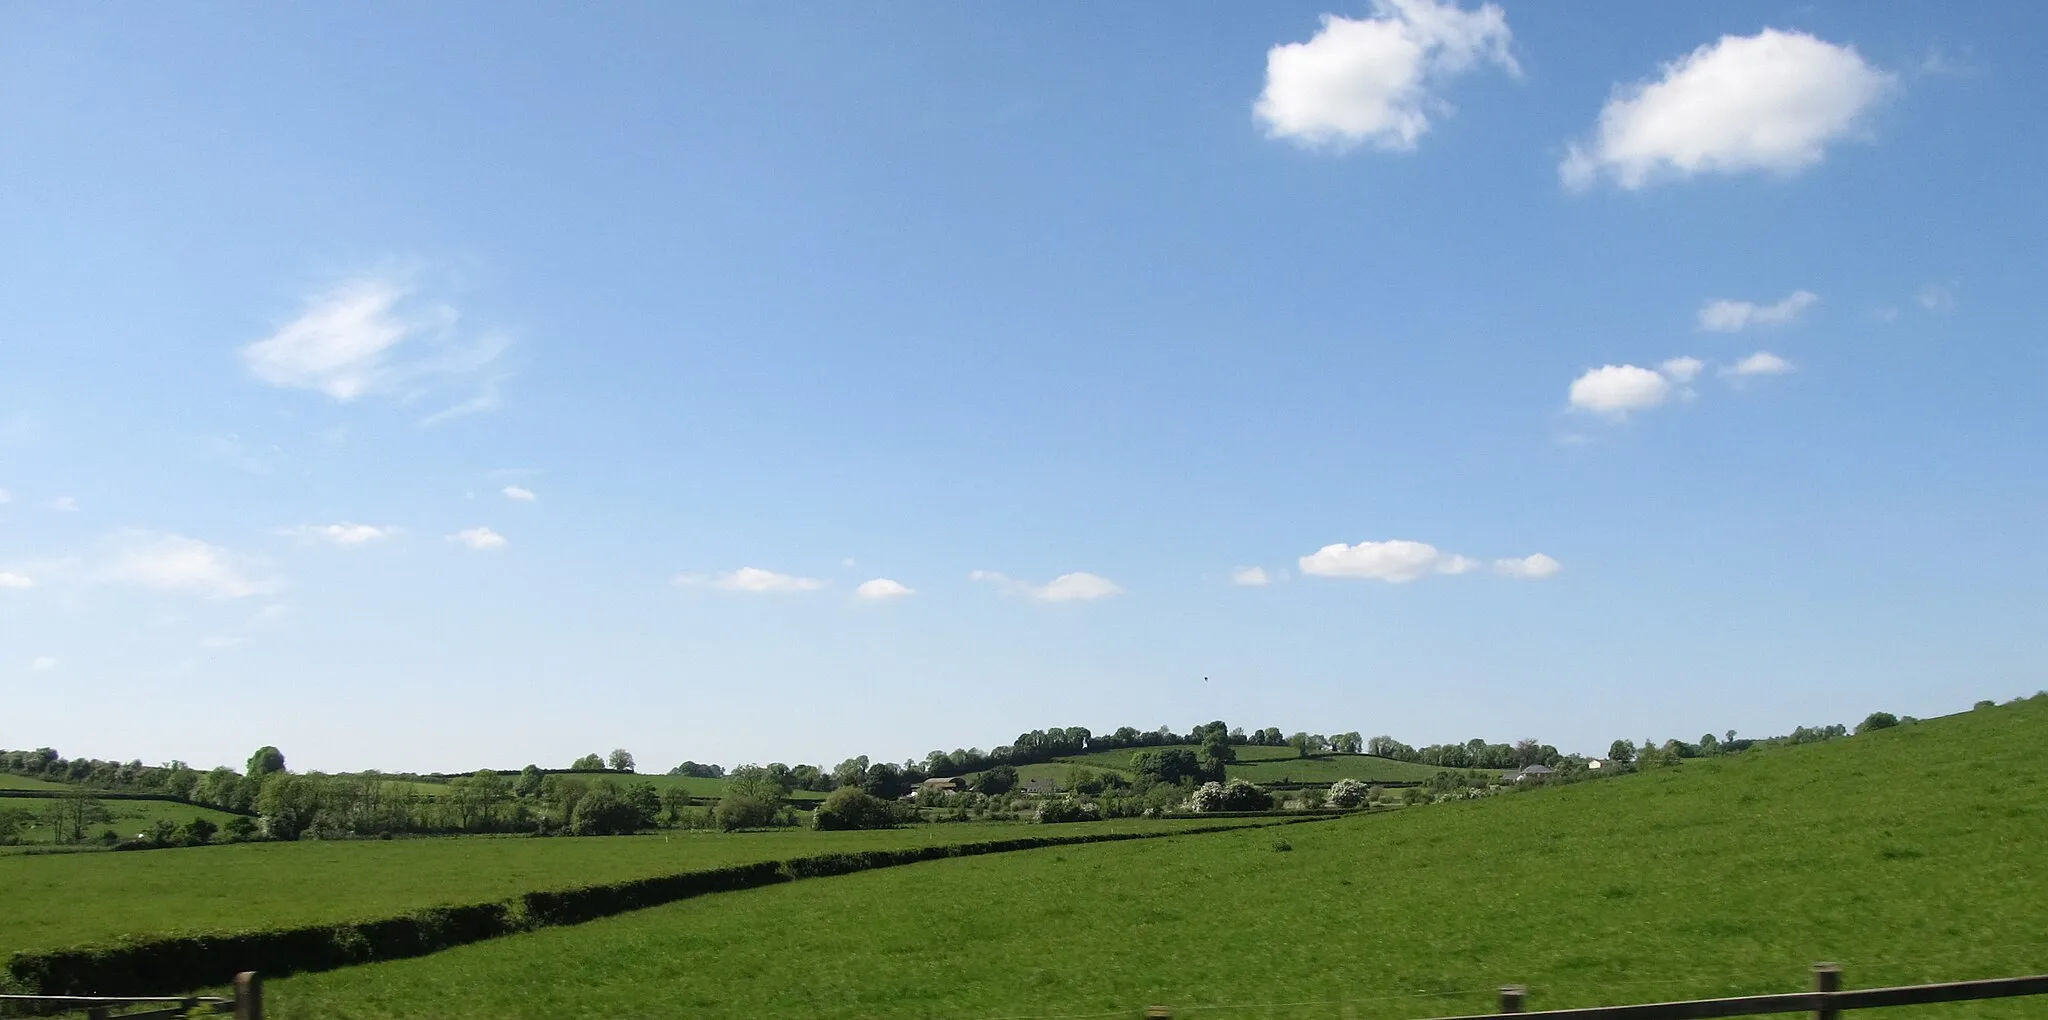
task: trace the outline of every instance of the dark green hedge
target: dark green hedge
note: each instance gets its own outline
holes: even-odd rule
[[[1207,826],[1160,832],[1038,836],[907,849],[833,853],[560,890],[531,892],[511,901],[432,909],[373,921],[212,934],[154,936],[78,948],[15,953],[8,961],[4,983],[39,995],[163,995],[228,984],[239,971],[254,970],[271,977],[409,957],[534,928],[573,924],[698,896],[939,859],[1081,844],[1206,833],[1259,826]],[[1273,824],[1320,820],[1297,816]]]

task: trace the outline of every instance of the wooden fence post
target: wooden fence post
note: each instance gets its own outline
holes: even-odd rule
[[[1526,987],[1521,985],[1507,985],[1500,988],[1500,1012],[1504,1014],[1525,1012]]]
[[[1839,965],[1831,963],[1818,963],[1813,966],[1814,990],[1821,993],[1831,993],[1841,990],[1841,969]],[[1822,1002],[1820,1008],[1814,1012],[1815,1020],[1840,1020],[1840,1011],[1834,1008],[1830,998]]]
[[[1145,1014],[1146,1020],[1171,1020],[1171,1011],[1169,1007],[1158,1005],[1147,1007]]]
[[[234,1020],[263,1020],[264,1013],[263,1002],[263,990],[260,975],[253,971],[237,973],[234,982],[234,997],[233,1012]]]

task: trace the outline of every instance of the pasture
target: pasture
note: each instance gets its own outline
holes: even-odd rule
[[[698,832],[619,837],[449,837],[383,840],[275,842],[129,852],[0,857],[0,956],[21,950],[57,948],[144,934],[219,931],[365,920],[436,906],[494,901],[537,890],[550,890],[833,852],[954,844],[1037,835],[1167,831],[1219,822],[1133,819],[1049,826],[1002,823],[954,823],[872,831],[822,832],[794,829],[725,834]]]
[[[164,819],[181,827],[195,818],[206,818],[218,827],[226,825],[235,815],[223,811],[172,800],[142,799],[105,799],[100,802],[109,816],[107,820],[93,823],[86,827],[88,837],[110,829],[121,838],[133,838]],[[19,856],[22,849],[51,845],[56,837],[53,828],[43,815],[57,799],[52,797],[0,797],[0,811],[19,810],[30,812],[35,819],[20,832],[21,845],[16,847],[0,847],[0,855]],[[0,899],[4,899],[5,892],[0,890]]]
[[[2048,961],[2048,785],[2038,761],[2048,742],[2048,698],[1825,743],[1775,748],[1600,781],[1319,824],[958,859],[694,899],[575,927],[543,930],[414,959],[289,978],[271,986],[273,1015],[289,1018],[636,1016],[1005,1017],[1134,1013],[1148,1003],[1170,1003],[1181,1017],[1415,1017],[1488,1010],[1499,983],[1528,983],[1534,1008],[1801,989],[1811,961],[1840,961],[1852,986],[2039,973]],[[1892,1010],[1883,1015],[1961,1020],[2039,1015],[2039,999]]]
[[[20,776],[0,772],[0,790],[22,790],[60,792],[79,789],[75,786],[38,778]]]

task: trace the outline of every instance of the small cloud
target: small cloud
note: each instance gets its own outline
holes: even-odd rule
[[[1723,370],[1723,374],[1738,377],[1777,375],[1794,371],[1796,366],[1785,359],[1770,353],[1760,351]]]
[[[823,588],[828,583],[820,579],[791,575],[754,567],[744,567],[734,570],[712,575],[694,574],[677,575],[673,583],[684,586],[703,586],[726,591],[768,593],[811,591]]]
[[[71,496],[62,496],[51,500],[47,505],[51,510],[61,512],[76,512],[79,507],[76,499]]]
[[[500,376],[485,380],[479,392],[473,396],[420,419],[421,427],[431,427],[452,419],[494,410],[503,405],[500,385],[505,378]]]
[[[1536,553],[1525,557],[1513,557],[1496,559],[1493,565],[1496,572],[1504,576],[1523,579],[1538,580],[1552,577],[1561,571],[1562,566],[1559,561],[1543,553]]]
[[[501,549],[509,542],[504,536],[484,525],[460,530],[448,536],[448,540],[468,547],[473,550],[481,551]]]
[[[6,489],[0,489],[0,504],[5,504],[11,501],[11,496]]]
[[[1509,50],[1511,35],[1503,9],[1490,3],[1472,11],[1436,0],[1373,0],[1370,19],[1323,14],[1322,27],[1309,41],[1277,45],[1268,51],[1265,89],[1253,108],[1270,137],[1342,153],[1365,142],[1387,151],[1410,151],[1431,126],[1430,114],[1447,114],[1451,107],[1435,93],[1438,85],[1479,65],[1492,64],[1518,76],[1521,71]]]
[[[842,559],[841,563],[841,567],[845,569],[854,569],[857,565],[857,560],[853,557],[849,556]]]
[[[19,573],[0,571],[0,589],[25,589],[33,587],[35,583],[31,577]]]
[[[977,570],[970,573],[970,579],[990,584],[1043,602],[1091,601],[1123,594],[1125,590],[1107,578],[1087,572],[1074,572],[1061,575],[1041,586],[1012,578],[999,572]]]
[[[537,498],[536,493],[530,489],[516,484],[504,486],[500,491],[502,495],[507,499],[518,502],[534,502]]]
[[[916,591],[894,580],[883,578],[876,578],[860,584],[855,590],[855,595],[862,599],[872,601],[885,601],[910,596]]]
[[[1681,384],[1689,382],[1698,377],[1704,368],[1704,363],[1699,359],[1688,356],[1682,356],[1667,360],[1659,367],[1662,374],[1673,381]]]
[[[1617,88],[1601,111],[1590,142],[1571,145],[1558,170],[1565,187],[1584,190],[1605,177],[1631,191],[1659,180],[1760,171],[1790,176],[1822,162],[1829,145],[1857,134],[1865,113],[1894,86],[1894,78],[1867,63],[1852,46],[1838,46],[1804,33],[1766,28],[1753,37],[1728,35],[1664,66],[1661,79]]]
[[[304,540],[315,540],[342,547],[360,546],[385,539],[398,533],[399,529],[394,526],[378,526],[344,522],[324,525],[302,525],[291,528],[279,529],[279,533],[294,536]]]
[[[273,592],[279,585],[273,580],[251,576],[254,567],[247,559],[206,542],[181,535],[130,530],[118,537],[116,550],[99,575],[107,580],[157,591],[198,595],[210,599],[234,599]]]
[[[1435,567],[1437,573],[1449,575],[1458,575],[1467,573],[1477,569],[1483,565],[1478,560],[1461,555],[1450,554],[1443,557]]]
[[[1263,567],[1257,566],[1239,567],[1232,571],[1230,578],[1232,584],[1243,587],[1263,587],[1271,584],[1271,579]]]
[[[1355,545],[1336,543],[1324,546],[1316,552],[1299,558],[1298,567],[1304,575],[1321,577],[1376,580],[1397,584],[1406,583],[1442,570],[1445,563],[1455,561],[1459,569],[1451,572],[1463,572],[1466,558],[1446,554],[1427,543],[1406,540],[1363,541]]]
[[[1944,311],[1953,308],[1956,301],[1954,284],[1947,285],[1931,283],[1921,287],[1915,294],[1915,300],[1925,311],[1932,312]]]
[[[1632,412],[1657,406],[1668,400],[1672,392],[1672,384],[1665,376],[1655,371],[1625,364],[1603,366],[1586,372],[1572,382],[1569,391],[1569,404],[1574,408],[1606,415],[1618,419]]]
[[[1737,332],[1752,326],[1776,326],[1794,321],[1804,311],[1819,301],[1818,295],[1799,289],[1773,305],[1759,305],[1753,302],[1722,299],[1711,301],[1701,307],[1697,316],[1699,327],[1704,330],[1716,332]]]
[[[47,671],[54,670],[60,662],[57,658],[49,656],[40,656],[30,660],[29,669],[35,671]]]

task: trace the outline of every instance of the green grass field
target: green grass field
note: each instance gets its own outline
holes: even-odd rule
[[[24,790],[57,792],[80,789],[74,785],[4,773],[0,773],[0,790]]]
[[[627,785],[645,781],[664,791],[678,787],[687,790],[692,797],[702,800],[715,800],[723,796],[727,780],[720,778],[711,778],[661,775],[608,774],[604,775],[584,774],[576,777],[587,781],[604,779]],[[422,780],[418,781],[396,781],[426,796],[442,796],[450,790],[445,783]],[[786,799],[793,802],[821,801],[828,795],[813,791],[792,791]],[[508,781],[517,778],[517,772],[503,776]]]
[[[415,959],[292,978],[271,985],[273,1015],[294,1018],[691,1016],[696,1017],[1029,1017],[1118,1014],[1165,1002],[1181,1017],[1340,1017],[1373,1020],[1489,1011],[1500,983],[1528,983],[1533,1009],[1801,989],[1812,961],[1842,962],[1851,987],[2048,971],[2048,830],[2048,699],[1820,744],[1772,749],[1645,774],[1313,825],[951,860],[695,899],[572,928],[549,929]],[[1887,1010],[1884,1016],[1950,1019],[2041,1016],[2042,1000],[2021,1000]]]
[[[231,813],[170,800],[139,800],[109,799],[100,801],[111,817],[110,821],[91,824],[86,828],[89,837],[109,828],[122,838],[131,838],[143,832],[160,820],[168,819],[181,827],[196,817],[204,817],[221,827],[235,816]],[[0,855],[25,848],[50,845],[54,836],[51,826],[40,818],[22,831],[22,847],[0,847]],[[56,798],[9,798],[0,798],[0,810],[16,809],[27,810],[40,816]],[[0,899],[4,899],[5,893],[0,891]]]
[[[1002,823],[947,823],[868,832],[785,830],[735,834],[697,833],[605,838],[455,837],[423,839],[248,844],[134,852],[0,857],[0,957],[18,950],[69,946],[140,933],[223,930],[378,918],[435,905],[487,902],[535,890],[555,889],[836,851],[914,847],[1039,835],[1068,835],[1106,831],[1167,831],[1216,822],[1122,820],[1049,826]]]
[[[1235,747],[1238,761],[1226,768],[1226,776],[1261,783],[1331,783],[1343,777],[1369,782],[1413,782],[1425,780],[1442,769],[1438,767],[1365,755],[1322,754],[1301,759],[1292,748],[1244,745]],[[1051,764],[1020,767],[1020,776],[1031,774],[1027,770],[1045,769],[1057,779],[1063,765],[1076,764],[1128,774],[1131,755],[1140,749],[1118,749],[1062,758]],[[1195,751],[1200,749],[1193,745],[1179,745],[1180,749]]]

